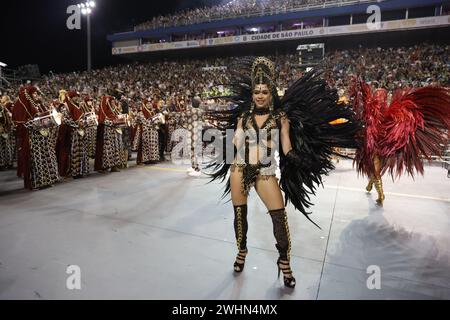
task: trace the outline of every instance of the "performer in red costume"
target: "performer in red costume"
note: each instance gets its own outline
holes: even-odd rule
[[[382,205],[385,199],[382,184],[382,175],[388,171],[392,178],[398,178],[405,171],[413,177],[416,170],[420,175],[424,173],[423,158],[431,160],[431,156],[441,156],[443,152],[442,146],[448,144],[448,136],[445,131],[450,130],[450,96],[448,88],[432,86],[412,89],[413,88],[400,89],[393,93],[392,102],[388,102],[388,93],[384,88],[373,91],[369,85],[360,79],[355,78],[350,92],[354,110],[358,117],[365,125],[360,137],[362,142],[360,147],[357,151],[355,161],[359,173],[367,176],[370,180],[366,190],[370,193],[374,184],[378,194],[377,204]]]
[[[97,132],[98,122],[98,115],[95,106],[95,102],[90,96],[85,96],[80,104],[83,110],[85,115],[87,116],[89,115],[92,119],[95,115],[95,123],[91,123],[84,129],[86,136],[87,142],[88,156],[93,159],[95,159],[96,145]]]
[[[64,116],[62,125],[60,126],[57,144],[57,150],[59,174],[63,177],[81,178],[89,173],[88,142],[85,129],[87,125],[84,117],[85,113],[80,103],[80,96],[77,92],[73,91],[66,92],[63,90],[60,91],[60,101],[65,102],[61,111]]]
[[[111,172],[119,172],[119,168],[122,164],[122,160],[123,144],[121,134],[122,134],[117,122],[121,113],[120,106],[113,96],[103,96],[102,98],[98,115],[98,121],[99,123],[97,131],[97,142],[95,161],[95,170],[104,173],[107,169],[111,169]]]
[[[137,158],[137,164],[149,164],[155,162],[160,161],[160,155],[158,129],[158,125],[163,122],[163,118],[162,114],[156,114],[151,104],[148,100],[144,99],[142,103],[142,109],[138,112],[136,122],[137,122],[136,131],[133,143],[133,148],[138,151]]]
[[[48,115],[48,110],[42,105],[38,89],[30,85],[20,88],[19,97],[16,101],[13,110],[13,121],[17,129],[18,166],[17,173],[18,176],[24,178],[24,187],[32,190],[50,186],[59,180],[56,156],[55,151],[50,140],[50,131],[48,127],[43,126],[43,122],[37,121],[32,121],[39,115]]]

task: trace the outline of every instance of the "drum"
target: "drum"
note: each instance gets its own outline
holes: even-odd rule
[[[128,114],[121,114],[117,116],[117,117],[113,122],[114,126],[115,126],[118,128],[127,128],[131,126],[130,120]]]
[[[150,122],[154,124],[165,124],[165,116],[161,113],[159,113],[157,114],[151,118],[150,117]]]
[[[43,129],[60,126],[62,122],[62,114],[57,111],[56,109],[53,109],[46,112],[40,113],[35,116],[36,117],[29,122],[32,123],[35,128]]]
[[[86,128],[98,126],[98,120],[97,115],[93,112],[88,112],[90,113],[85,113],[83,116],[83,123]]]

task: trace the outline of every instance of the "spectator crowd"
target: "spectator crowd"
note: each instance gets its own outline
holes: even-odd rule
[[[65,74],[55,74],[44,76],[37,84],[45,95],[53,100],[57,96],[60,89],[74,90],[93,97],[99,97],[111,90],[118,89],[126,94],[129,99],[137,101],[145,98],[160,101],[167,105],[185,106],[191,103],[192,97],[214,95],[225,93],[227,85],[232,79],[231,71],[242,57],[221,58],[168,60],[149,63],[134,63],[114,66],[90,72],[76,72]],[[417,87],[435,84],[448,86],[450,74],[449,45],[422,44],[410,47],[388,48],[360,48],[349,50],[337,50],[326,54],[325,59],[316,66],[323,69],[325,77],[330,85],[345,92],[353,75],[360,75],[375,87],[382,87],[391,90],[404,87]],[[299,63],[298,53],[287,53],[269,57],[276,63],[278,76],[277,85],[282,90],[289,86],[302,75],[304,69]],[[7,89],[4,93],[12,97],[17,97],[19,87]]]
[[[171,27],[195,24],[218,20],[240,17],[259,14],[262,15],[274,14],[309,6],[324,4],[328,2],[345,2],[350,0],[235,0],[228,1],[224,4],[200,8],[183,10],[169,15],[155,17],[151,20],[143,23],[135,27],[136,31]]]

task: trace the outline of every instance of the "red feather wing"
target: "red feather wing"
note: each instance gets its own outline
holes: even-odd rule
[[[361,79],[354,78],[350,91],[350,95],[353,102],[353,108],[359,120],[360,120],[365,124],[360,134],[361,146],[356,152],[355,159],[356,166],[359,173],[372,177],[374,170],[374,158],[378,153],[378,142],[380,138],[380,130],[383,119],[383,112],[385,111],[386,101],[386,91],[381,89],[378,90],[373,94],[370,86]]]
[[[441,156],[445,146],[448,142],[448,137],[445,132],[450,129],[450,97],[448,89],[440,87],[425,87],[423,88],[400,90],[394,96],[392,102],[386,113],[381,129],[381,138],[379,142],[381,156],[384,158],[384,171],[389,171],[393,178],[402,175],[405,170],[409,175],[414,176],[414,171],[423,174],[423,157],[430,160],[432,156]]]

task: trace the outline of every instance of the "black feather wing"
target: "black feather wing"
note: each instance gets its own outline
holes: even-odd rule
[[[290,123],[290,138],[294,151],[302,161],[291,162],[281,151],[280,160],[281,179],[279,184],[285,195],[286,205],[290,202],[312,222],[317,226],[308,216],[312,213],[307,211],[312,205],[311,196],[315,195],[317,186],[322,185],[322,176],[327,174],[335,168],[330,158],[334,153],[332,148],[356,148],[356,135],[361,127],[350,107],[338,104],[338,97],[335,90],[329,88],[319,72],[313,70],[307,73],[289,88],[281,101],[282,108]],[[339,119],[345,119],[344,123],[334,124],[330,123]]]

